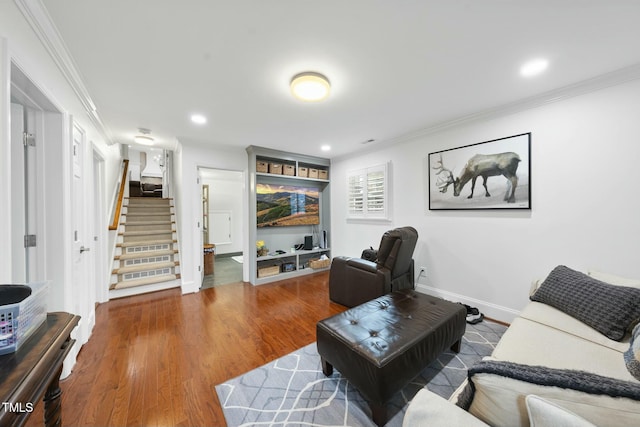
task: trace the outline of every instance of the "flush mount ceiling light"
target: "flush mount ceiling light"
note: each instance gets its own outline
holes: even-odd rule
[[[290,85],[292,94],[297,98],[303,101],[311,102],[315,102],[323,100],[328,97],[330,90],[330,84],[328,79],[324,75],[314,72],[304,72],[296,75],[292,78]]]
[[[141,134],[134,136],[134,141],[139,144],[149,146],[154,144],[154,138],[150,136],[151,131],[148,129],[143,128],[139,128],[139,133]]]
[[[201,125],[206,124],[207,120],[207,119],[204,115],[198,114],[195,114],[191,115],[191,120],[193,123]]]
[[[520,74],[524,77],[532,77],[541,73],[547,69],[548,65],[548,61],[545,59],[535,59],[524,64],[520,69]]]

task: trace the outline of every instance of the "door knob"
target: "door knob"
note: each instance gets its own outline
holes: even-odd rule
[[[87,252],[85,251],[90,251],[90,248],[89,248],[82,246],[80,248],[80,253]]]

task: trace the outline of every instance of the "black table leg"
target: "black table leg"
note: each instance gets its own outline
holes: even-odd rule
[[[43,400],[44,402],[44,422],[46,427],[59,427],[62,425],[61,420],[61,396],[62,392],[59,385],[59,379],[62,372],[62,364],[46,390]]]

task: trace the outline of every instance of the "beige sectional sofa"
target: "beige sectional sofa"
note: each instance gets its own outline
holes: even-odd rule
[[[509,327],[490,356],[471,369],[467,380],[447,401],[425,389],[419,392],[408,407],[403,423],[404,427],[425,426],[525,426],[568,425],[625,426],[640,425],[640,382],[627,368],[623,355],[630,347],[630,333],[626,332],[622,338],[612,339],[573,316],[582,317],[587,323],[597,323],[599,314],[592,316],[590,304],[597,308],[598,289],[592,293],[585,292],[583,305],[586,312],[570,315],[564,311],[572,311],[575,307],[557,304],[562,310],[543,302],[531,301]],[[627,292],[620,302],[605,294],[603,308],[613,321],[618,321],[617,310],[626,310],[635,313],[621,321],[626,324],[629,318],[637,316],[637,296],[640,291],[640,280],[631,280],[596,272],[590,272],[585,282],[593,281],[626,288],[606,288]],[[532,285],[532,296],[537,292],[543,280]],[[607,335],[620,334],[620,330],[613,333],[605,329]],[[563,417],[570,421],[566,425],[558,417]],[[546,281],[551,284],[552,271]]]

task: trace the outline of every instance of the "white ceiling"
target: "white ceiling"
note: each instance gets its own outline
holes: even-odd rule
[[[113,142],[129,143],[139,127],[151,128],[153,137],[172,148],[177,140],[184,144],[240,146],[257,145],[311,155],[335,157],[399,139],[447,123],[571,85],[607,73],[640,64],[640,0],[536,0],[437,0],[324,0],[252,0],[217,1],[209,0],[42,0],[65,43]],[[303,71],[323,72],[333,84],[330,98],[321,103],[304,103],[291,97],[288,85],[292,76]],[[537,78],[523,79],[518,70],[525,61],[542,56],[550,61],[549,69]],[[205,126],[193,125],[188,118],[194,111],[209,117]],[[322,144],[332,145],[330,154],[319,151]]]

